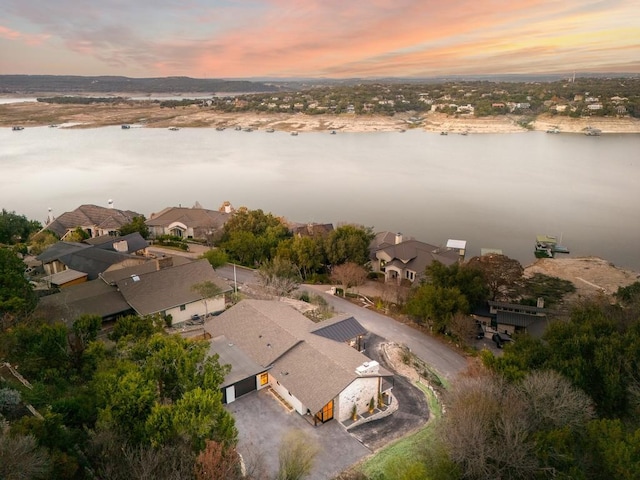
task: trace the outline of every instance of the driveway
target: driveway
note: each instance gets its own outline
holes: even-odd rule
[[[289,430],[300,429],[321,447],[308,480],[325,480],[333,478],[353,464],[372,452],[363,445],[336,420],[314,427],[295,411],[289,412],[265,389],[245,395],[225,407],[233,413],[239,434],[238,450],[245,460],[249,469],[257,464],[261,464],[260,473],[255,478],[275,478],[278,470],[278,450],[283,437]]]
[[[393,394],[398,404],[398,409],[390,416],[351,428],[349,432],[370,449],[374,451],[391,442],[407,434],[426,423],[429,418],[429,411],[425,394],[405,378],[395,373],[393,380]],[[366,355],[377,361],[386,368],[393,372],[392,367],[386,363],[380,352],[380,344],[386,340],[374,335],[368,335]]]
[[[464,357],[439,341],[391,318],[351,303],[347,300],[325,293],[329,286],[305,285],[299,288],[322,296],[338,312],[353,315],[370,332],[394,342],[407,345],[414,354],[431,366],[441,375],[448,379],[452,379],[465,369],[468,364]]]

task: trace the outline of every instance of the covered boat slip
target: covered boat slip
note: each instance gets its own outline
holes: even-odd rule
[[[556,253],[570,253],[569,248],[558,243],[557,237],[548,235],[537,235],[536,240],[534,252],[537,258],[553,258]]]

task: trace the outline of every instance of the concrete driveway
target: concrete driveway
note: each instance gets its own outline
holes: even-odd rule
[[[296,412],[289,412],[265,389],[245,395],[225,407],[234,415],[239,433],[238,449],[249,468],[257,462],[262,464],[262,474],[256,477],[264,480],[275,478],[278,470],[278,452],[281,440],[286,433],[293,429],[300,429],[318,444],[320,449],[315,461],[309,480],[329,480],[372,452],[353,436],[336,420],[314,427]]]
[[[441,375],[449,379],[453,379],[468,366],[467,359],[439,341],[391,318],[359,306],[339,297],[327,294],[328,286],[306,285],[299,287],[315,294],[321,294],[337,312],[353,315],[367,330],[383,338],[408,346],[414,354],[431,366]]]

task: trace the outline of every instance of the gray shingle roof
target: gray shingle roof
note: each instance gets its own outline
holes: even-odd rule
[[[141,315],[155,314],[181,305],[195,302],[201,300],[202,296],[192,290],[193,285],[207,281],[211,281],[221,289],[221,293],[231,291],[231,287],[226,282],[216,275],[213,269],[207,260],[203,259],[181,265],[142,274],[136,275],[137,280],[131,277],[120,279],[116,284],[129,304]]]
[[[206,324],[205,329],[214,337],[223,335],[236,345],[257,363],[265,367],[271,367],[268,372],[314,413],[318,411],[352,382],[360,377],[355,370],[370,359],[342,342],[338,342],[313,333],[319,326],[285,303],[276,301],[244,300]],[[380,366],[379,376],[389,376],[392,374]]]
[[[401,268],[409,269],[422,275],[425,270],[432,262],[437,261],[445,265],[451,265],[458,261],[459,255],[457,250],[439,247],[415,240],[409,240],[400,243],[380,248],[376,252],[376,257],[387,260],[387,264],[394,264]]]
[[[192,262],[193,260],[187,257],[177,256],[169,257],[155,259],[150,259],[144,263],[138,265],[121,268],[114,268],[118,266],[114,266],[99,275],[107,284],[115,285],[118,281],[129,278],[133,275],[140,275],[153,272],[161,269],[159,263],[163,262],[166,265],[161,268],[169,268]]]
[[[231,371],[226,375],[221,388],[224,388],[248,377],[254,376],[267,370],[255,362],[233,343],[223,335],[210,340],[209,357],[215,354],[219,355],[219,363],[222,365],[231,365]]]
[[[83,314],[93,314],[101,316],[103,318],[125,313],[130,311],[131,308],[117,289],[106,284],[100,280],[94,280],[62,289],[60,293],[43,297],[40,299],[38,308],[55,308],[60,309],[65,320],[72,321]]]
[[[533,324],[537,320],[546,318],[533,315],[522,313],[511,312],[505,311],[498,311],[496,315],[496,320],[498,324],[509,325],[526,328]]]

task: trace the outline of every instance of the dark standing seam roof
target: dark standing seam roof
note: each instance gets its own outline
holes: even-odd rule
[[[544,318],[543,317],[520,313],[512,312],[498,311],[496,319],[497,323],[505,325],[511,325],[517,327],[522,327],[526,328],[537,320]]]
[[[36,257],[36,259],[44,263],[48,263],[70,253],[79,251],[91,247],[83,243],[60,241],[50,246],[46,250]]]
[[[331,325],[325,326],[311,332],[311,333],[339,342],[346,342],[360,335],[365,335],[368,331],[353,317],[349,317]]]
[[[122,262],[133,257],[129,255],[101,249],[94,247],[90,247],[62,256],[59,260],[68,268],[87,273],[89,280],[97,279],[99,274],[107,270],[111,265]]]
[[[110,237],[108,240],[95,244],[96,248],[111,250],[116,251],[113,244],[125,241],[127,242],[127,253],[133,253],[146,248],[149,246],[149,242],[142,237],[138,231],[124,236]]]

